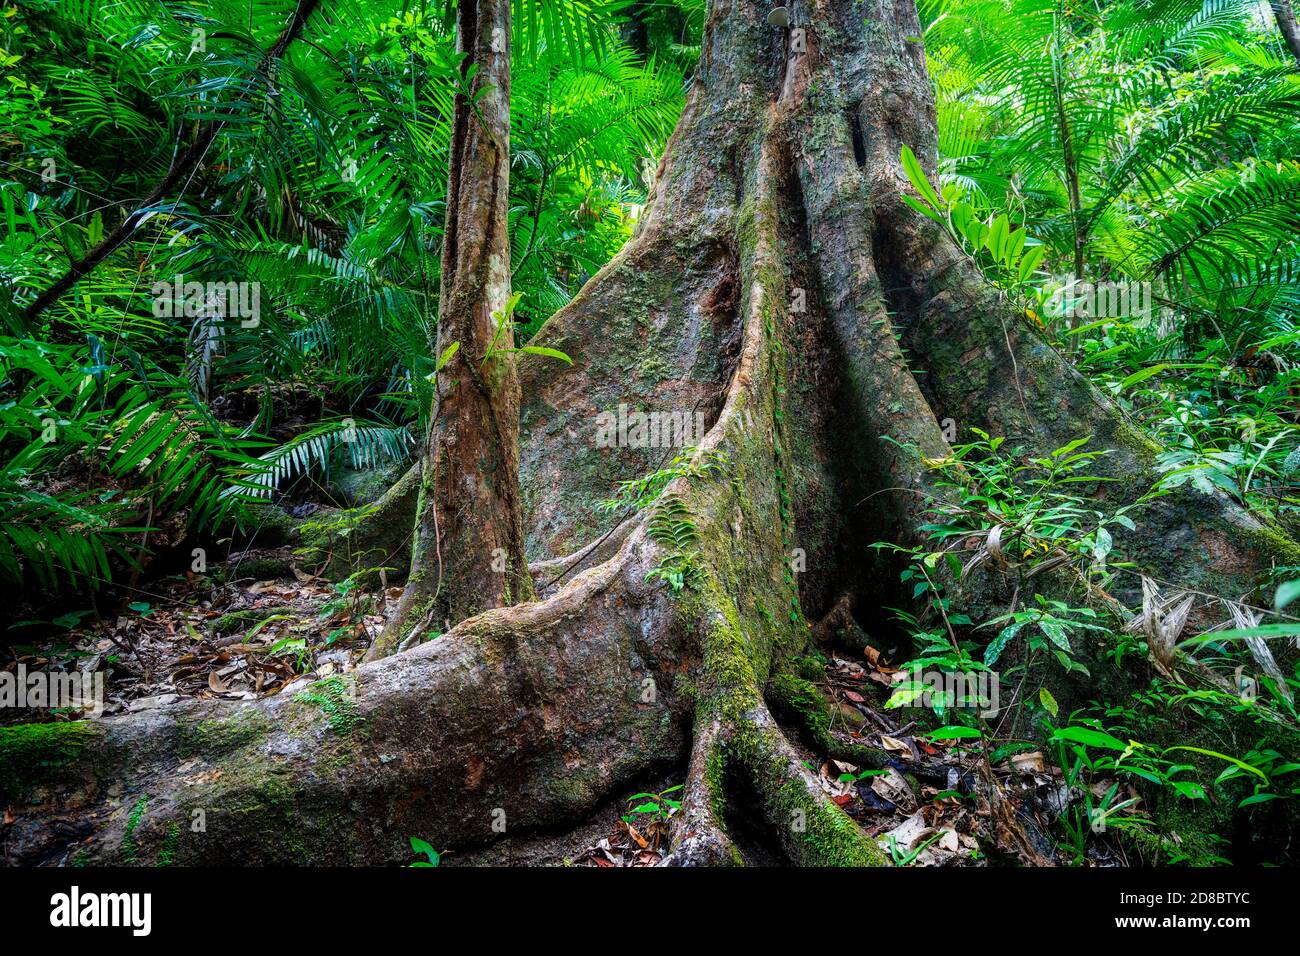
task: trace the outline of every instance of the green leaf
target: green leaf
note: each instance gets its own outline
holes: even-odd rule
[[[1254,637],[1271,638],[1291,637],[1300,635],[1300,622],[1293,623],[1263,624],[1255,627],[1208,632],[1189,639],[1180,643],[1179,647],[1193,647],[1222,640],[1236,640]]]
[[[1027,621],[1019,621],[1009,625],[1001,631],[997,637],[986,649],[984,657],[984,662],[986,666],[992,667],[1008,644],[1024,626]]]
[[[1259,769],[1241,760],[1212,750],[1191,746],[1176,746],[1166,749],[1164,753],[1175,751],[1188,751],[1214,757],[1228,762],[1267,781],[1267,776]]]
[[[1166,370],[1169,366],[1166,364],[1159,364],[1144,369],[1130,375],[1121,381],[1120,386],[1121,391],[1150,378]]]
[[[909,194],[904,194],[902,197],[903,201],[914,210],[938,223],[944,223],[943,216],[925,204]]]
[[[1113,547],[1113,539],[1108,530],[1103,527],[1099,527],[1096,534],[1096,540],[1093,549],[1094,560],[1099,563],[1103,561],[1109,554]]]
[[[565,353],[556,349],[538,346],[526,345],[516,350],[524,353],[554,358],[562,361],[569,365],[573,364],[572,359]]]
[[[981,731],[976,728],[956,725],[949,725],[923,735],[932,740],[969,739],[978,739],[982,737]]]
[[[1206,794],[1204,789],[1200,784],[1190,781],[1170,780],[1169,783],[1179,794],[1189,799],[1206,799]]]
[[[1055,459],[1064,457],[1090,441],[1090,437],[1083,437],[1072,441],[1058,448],[1052,452],[1050,457]]]
[[[1018,278],[1021,283],[1026,282],[1035,272],[1046,254],[1046,246],[1041,245],[1030,248],[1024,256],[1020,263],[1018,271]]]
[[[1089,728],[1075,725],[1055,730],[1053,736],[1053,740],[1061,740],[1114,751],[1123,752],[1129,749],[1129,745],[1109,734]]]
[[[1262,803],[1276,799],[1280,799],[1280,795],[1272,793],[1260,793],[1245,798],[1238,803],[1238,808],[1243,808],[1247,806]]]
[[[1008,268],[1012,268],[1023,250],[1026,239],[1026,233],[1023,228],[1019,228],[1009,234],[1007,239],[1002,257],[1003,261]]]
[[[428,862],[418,862],[410,864],[413,867],[424,867],[437,866],[440,861],[440,854],[429,844],[425,841],[413,836],[409,838],[411,849],[417,853],[424,854],[427,858]]]
[[[998,216],[991,225],[986,241],[986,245],[996,260],[1001,261],[1005,252],[1009,229],[1009,219],[1004,212]]]
[[[1039,693],[1039,701],[1044,708],[1053,718],[1057,717],[1059,710],[1059,705],[1054,697],[1046,687],[1041,687]]]
[[[1062,622],[1050,617],[1045,617],[1037,621],[1037,626],[1049,639],[1055,646],[1068,653],[1072,652],[1072,648],[1069,642],[1067,632]]]
[[[1300,580],[1294,580],[1286,582],[1279,586],[1276,592],[1274,601],[1275,609],[1280,611],[1290,604],[1296,597],[1300,597]]]
[[[943,204],[929,182],[919,161],[907,145],[902,145],[901,160],[906,176],[919,195],[936,210],[943,209]]]
[[[435,374],[441,371],[460,348],[460,341],[454,341],[445,348],[438,358],[435,367]]]

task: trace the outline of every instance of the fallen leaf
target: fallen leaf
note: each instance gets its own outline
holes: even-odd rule
[[[906,810],[913,808],[916,804],[916,797],[907,782],[895,768],[889,768],[885,774],[872,778],[871,789],[880,797]]]
[[[1041,773],[1045,771],[1044,755],[1040,750],[1013,755],[1009,761],[1013,768],[1022,772]]]
[[[893,837],[898,848],[909,850],[921,838],[933,832],[933,828],[926,824],[921,810],[917,810],[914,814],[898,826],[884,835],[880,841],[882,845],[888,846],[888,837]]]

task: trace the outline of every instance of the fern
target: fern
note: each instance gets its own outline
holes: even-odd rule
[[[267,497],[293,479],[315,469],[328,474],[336,452],[342,452],[354,469],[375,468],[388,461],[405,461],[415,443],[406,429],[379,425],[358,425],[354,420],[346,419],[321,424],[260,456],[257,466],[249,470],[231,490]]]
[[[698,548],[699,539],[693,515],[679,496],[670,494],[659,501],[649,521],[647,530],[651,538],[663,546],[666,552],[656,567],[648,573],[647,580],[659,579],[665,581],[674,592],[698,585],[701,572],[701,554]]]

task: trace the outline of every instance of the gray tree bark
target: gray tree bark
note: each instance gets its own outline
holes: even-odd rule
[[[1270,0],[1270,6],[1273,12],[1279,29],[1288,48],[1299,64],[1300,62],[1300,28],[1290,0]]]

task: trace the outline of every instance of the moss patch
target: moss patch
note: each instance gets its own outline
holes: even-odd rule
[[[62,779],[67,769],[100,734],[88,721],[16,725],[0,729],[0,803],[24,803],[36,788]]]

